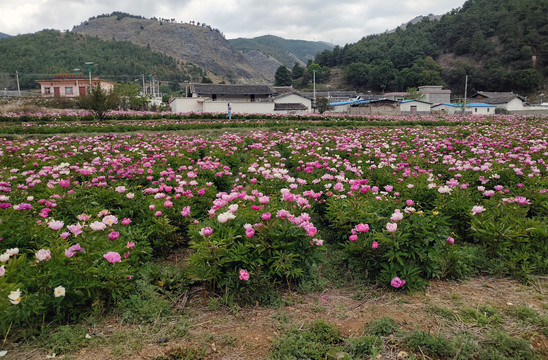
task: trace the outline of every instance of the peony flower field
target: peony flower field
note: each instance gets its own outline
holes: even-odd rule
[[[389,291],[421,290],[431,279],[464,279],[482,273],[498,274],[526,281],[531,275],[548,273],[548,124],[546,120],[512,116],[421,118],[415,121],[400,117],[360,119],[263,119],[261,125],[236,117],[227,130],[217,130],[220,120],[160,120],[152,125],[125,119],[99,124],[69,121],[16,124],[6,122],[1,129],[25,129],[24,136],[16,130],[0,139],[0,330],[3,335],[20,328],[39,328],[45,324],[75,322],[94,311],[105,312],[136,291],[135,283],[143,277],[143,264],[170,262],[179,255],[183,274],[168,285],[172,287],[199,288],[205,300],[219,294],[238,304],[264,303],[277,293],[286,292],[291,296],[303,283],[312,284],[323,270],[350,272],[354,278],[384,287]],[[190,122],[192,133],[183,131]],[[55,134],[55,128],[68,129]]]

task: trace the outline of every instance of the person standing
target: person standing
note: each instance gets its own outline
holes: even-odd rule
[[[228,105],[227,109],[228,113],[227,117],[228,117],[230,121],[231,119],[231,106],[229,102]]]

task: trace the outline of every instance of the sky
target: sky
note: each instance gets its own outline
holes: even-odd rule
[[[192,21],[204,23],[220,30],[228,40],[240,37],[249,38],[264,35],[274,35],[289,39],[320,41],[341,45],[353,43],[370,34],[376,34],[393,29],[417,16],[430,14],[441,15],[462,6],[466,0],[273,0],[267,1],[247,0],[56,0],[0,0],[0,32],[12,35],[32,33],[45,29],[69,30],[92,17],[119,11],[148,18],[152,17],[174,19],[178,22],[187,22]]]

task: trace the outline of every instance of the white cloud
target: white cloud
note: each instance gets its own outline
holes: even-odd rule
[[[194,21],[208,24],[224,33],[227,38],[250,37],[271,34],[290,39],[297,39],[333,42],[341,45],[354,42],[369,34],[380,33],[393,28],[419,15],[442,14],[461,6],[465,0],[395,0],[391,1],[363,0],[340,0],[336,2],[320,0],[274,0],[267,2],[251,0],[158,0],[154,1],[142,0],[1,0],[0,5],[0,31],[12,35],[35,32],[46,28],[63,30],[70,29],[91,17],[116,11],[121,11],[150,18],[174,18],[178,21]]]

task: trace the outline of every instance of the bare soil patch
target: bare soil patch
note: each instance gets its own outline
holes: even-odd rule
[[[100,359],[180,359],[175,356],[185,349],[193,349],[205,359],[265,359],[269,353],[272,341],[289,329],[301,327],[320,319],[335,325],[345,337],[364,335],[367,323],[384,316],[389,316],[398,322],[402,330],[420,330],[440,334],[458,330],[471,332],[480,336],[487,330],[485,326],[465,321],[457,315],[464,308],[476,309],[484,305],[496,309],[501,315],[503,322],[497,326],[512,336],[527,339],[538,352],[548,357],[548,340],[543,333],[530,328],[508,315],[514,307],[529,307],[544,316],[548,314],[548,283],[544,280],[527,286],[513,280],[487,277],[478,277],[464,282],[432,281],[424,292],[411,294],[370,288],[353,288],[331,289],[319,293],[305,294],[293,294],[289,305],[277,308],[253,307],[231,309],[204,304],[202,294],[198,292],[192,293],[181,314],[189,319],[189,331],[184,337],[174,340],[142,337],[140,344],[132,351],[128,339],[128,349],[121,354],[113,352],[111,346],[90,345],[75,353],[54,357],[60,359],[79,359],[83,360]],[[49,355],[44,349],[7,344],[8,353],[5,359],[26,359],[33,360],[44,359]],[[138,329],[140,326],[122,326],[118,318],[109,318],[102,324],[89,329],[90,337],[108,337],[123,329]],[[381,359],[395,359],[398,352],[406,349],[395,342],[386,340]],[[448,309],[456,314],[455,321],[448,321],[434,312],[433,308]],[[288,293],[285,300],[290,300]]]

